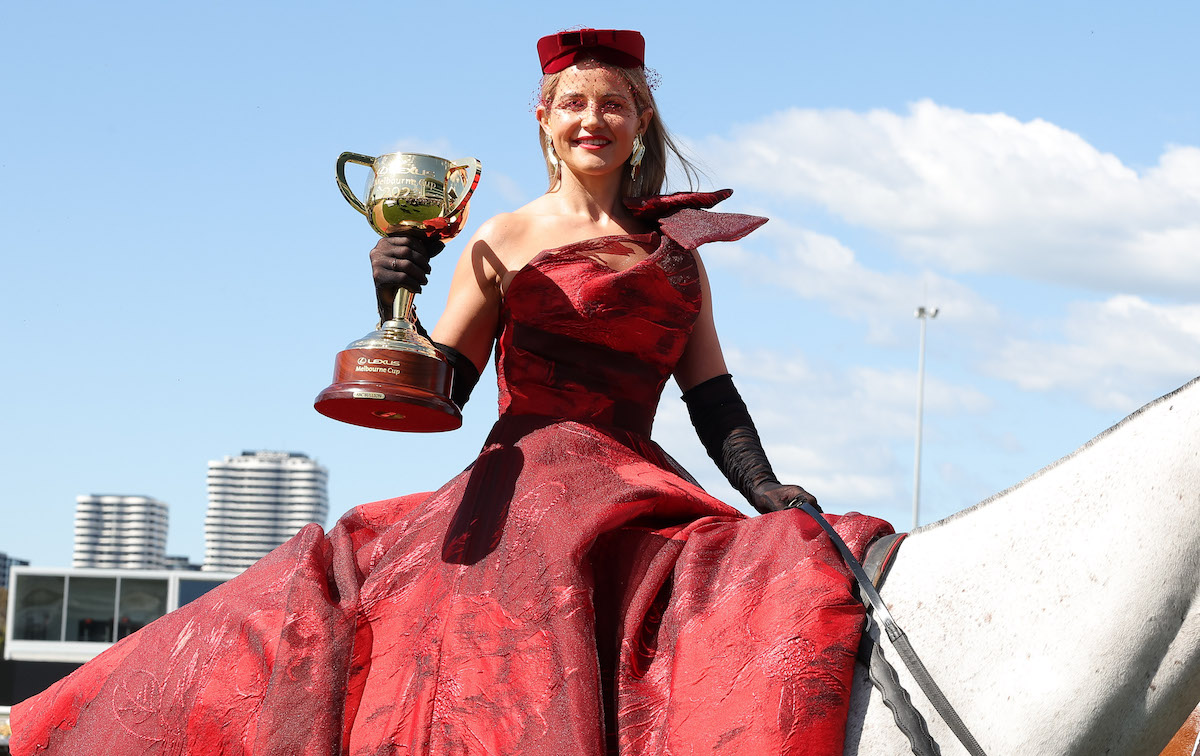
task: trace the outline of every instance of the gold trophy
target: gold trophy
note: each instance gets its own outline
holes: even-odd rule
[[[335,359],[334,382],[319,394],[314,405],[319,413],[350,424],[386,430],[424,432],[452,430],[462,426],[460,409],[450,400],[452,373],[449,363],[414,326],[413,293],[401,287],[395,299],[392,317],[366,336],[349,344]],[[472,157],[455,162],[423,154],[393,153],[374,158],[346,151],[339,156],[336,169],[338,186],[346,200],[365,217],[382,237],[408,229],[417,229],[432,238],[447,240],[457,235],[466,223],[469,200],[479,181],[482,164]],[[370,167],[374,171],[363,203],[346,184],[345,164],[354,163]]]

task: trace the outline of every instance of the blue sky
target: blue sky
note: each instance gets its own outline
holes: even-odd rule
[[[331,379],[334,354],[376,321],[366,256],[376,237],[336,191],[332,168],[339,152],[419,151],[480,158],[485,169],[468,228],[533,198],[545,187],[532,114],[538,36],[577,26],[639,28],[647,37],[647,63],[660,74],[660,115],[707,171],[703,188],[733,187],[726,209],[767,214],[773,221],[741,243],[704,249],[726,354],[782,478],[807,486],[829,511],[862,511],[910,524],[918,326],[912,310],[923,301],[942,310],[928,332],[922,521],[947,515],[1025,478],[1145,403],[1200,374],[1200,102],[1195,82],[1200,11],[1193,3],[1037,3],[609,3],[583,12],[558,4],[458,3],[452,16],[405,6],[254,2],[9,4],[0,27],[0,207],[1,427],[0,550],[44,566],[70,564],[74,497],[88,492],[155,495],[171,506],[170,552],[202,558],[206,461],[249,449],[302,450],[330,469],[331,510],[439,485],[471,462],[496,414],[490,369],[472,399],[463,430],[434,436],[392,434],[336,424],[311,410],[312,399]],[[734,499],[701,449],[669,384],[654,436],[719,497]],[[427,322],[440,312],[458,244],[451,243],[417,304]]]

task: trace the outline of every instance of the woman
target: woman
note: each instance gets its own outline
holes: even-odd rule
[[[644,80],[642,35],[631,31],[582,30],[543,37],[538,46],[545,78],[537,118],[551,179],[549,192],[524,207],[487,221],[466,245],[433,337],[455,365],[454,399],[462,404],[495,343],[501,414],[475,463],[440,490],[357,507],[326,534],[312,525],[239,577],[125,640],[46,693],[14,709],[14,753],[360,754],[839,753],[861,611],[844,570],[810,518],[786,504],[808,493],[777,482],[721,357],[698,244],[741,238],[764,219],[705,211],[729,193],[658,196],[670,144]],[[655,405],[672,373],[682,388],[697,431],[719,467],[765,517],[749,518],[707,495],[649,437]],[[419,289],[440,246],[411,235],[382,240],[371,253],[381,311],[388,312],[397,285]],[[836,526],[859,550],[889,528],[879,520],[848,514]]]
[[[543,151],[551,175],[548,192],[519,210],[492,218],[469,241],[455,272],[446,309],[432,336],[456,368],[461,403],[487,360],[499,325],[503,301],[513,280],[534,260],[552,251],[582,255],[618,273],[647,259],[653,249],[653,211],[623,202],[627,198],[657,195],[665,179],[668,150],[675,151],[666,130],[655,116],[655,105],[641,62],[644,41],[638,32],[582,30],[544,37],[539,43],[544,77],[536,112]],[[712,427],[718,418],[709,407],[741,403],[727,372],[714,325],[707,279],[698,256],[692,256],[700,289],[700,312],[684,341],[673,371],[709,451],[759,512],[777,511],[798,498],[815,503],[815,499],[797,486],[781,486],[772,475],[748,415],[738,418],[737,460],[725,459],[723,447],[734,427]],[[386,319],[397,287],[419,291],[429,270],[429,257],[441,250],[418,236],[384,237],[371,253],[381,315]],[[674,198],[683,205],[708,206],[721,200],[718,194]],[[726,239],[735,239],[757,226],[761,219],[748,219]],[[559,414],[544,403],[527,408],[535,414]],[[676,153],[686,169],[689,163]]]

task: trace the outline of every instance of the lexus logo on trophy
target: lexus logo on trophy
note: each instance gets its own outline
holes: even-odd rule
[[[448,362],[414,326],[413,293],[401,287],[395,299],[392,316],[377,329],[349,345],[336,356],[333,383],[319,394],[313,406],[322,414],[342,422],[379,429],[414,432],[446,431],[460,427],[462,420],[459,409],[450,399],[452,372]],[[423,154],[393,153],[374,158],[346,151],[337,159],[337,183],[345,199],[364,216],[382,237],[407,229],[417,229],[436,239],[447,240],[459,234],[467,219],[468,203],[480,179],[481,163],[472,157],[455,162]],[[368,166],[373,172],[364,203],[346,184],[345,167],[348,162]]]

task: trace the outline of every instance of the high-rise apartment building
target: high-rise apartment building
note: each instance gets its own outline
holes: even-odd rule
[[[74,535],[73,567],[124,569],[162,569],[164,565],[168,522],[168,508],[166,504],[151,497],[132,495],[93,495],[77,495]]]
[[[327,470],[304,454],[267,451],[247,451],[238,456],[208,462],[208,488],[209,504],[205,524],[206,546],[203,570],[237,572],[243,570],[296,533],[307,523],[316,522],[323,525],[328,513]]]
[[[14,566],[29,566],[29,561],[10,557],[4,552],[0,552],[0,588],[7,588],[10,568]],[[0,620],[1,625],[3,620]]]

